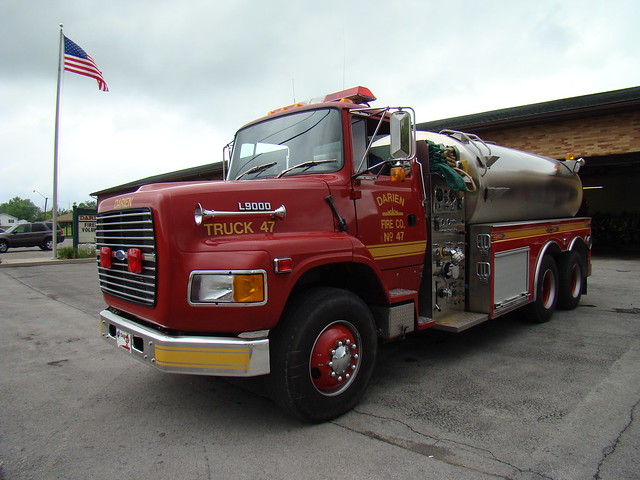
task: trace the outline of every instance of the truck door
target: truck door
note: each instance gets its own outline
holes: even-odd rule
[[[426,230],[420,182],[416,175],[409,171],[404,182],[396,182],[391,180],[389,165],[383,165],[359,176],[355,182],[354,189],[356,196],[357,237],[366,245],[381,270],[386,270],[423,264],[426,245]],[[378,122],[376,119],[354,117],[352,121],[353,157],[354,171],[360,172],[389,158],[388,136],[381,127],[379,138],[374,140],[374,146],[363,161],[364,153]]]

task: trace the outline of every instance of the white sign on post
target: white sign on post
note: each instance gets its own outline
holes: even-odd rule
[[[78,243],[82,244],[85,243],[96,243],[96,238],[95,234],[96,230],[96,215],[78,215]]]

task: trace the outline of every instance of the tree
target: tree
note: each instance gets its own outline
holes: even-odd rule
[[[30,200],[21,198],[16,196],[5,203],[0,204],[0,213],[5,213],[13,216],[21,220],[33,221],[39,218],[42,213],[39,207],[38,207]]]
[[[97,204],[96,200],[91,200],[89,201],[85,201],[81,202],[78,206],[79,208],[90,209],[97,209]]]

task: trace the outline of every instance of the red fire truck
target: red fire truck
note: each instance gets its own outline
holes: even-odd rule
[[[293,415],[310,422],[325,421],[347,412],[360,400],[372,374],[379,342],[401,339],[412,332],[432,328],[456,332],[516,310],[536,322],[548,321],[557,308],[574,309],[585,291],[590,270],[591,220],[575,216],[581,204],[582,186],[577,174],[583,159],[559,161],[491,144],[472,134],[454,131],[418,132],[412,108],[369,106],[376,99],[368,88],[356,87],[305,103],[283,107],[239,129],[225,155],[225,180],[145,185],[136,192],[102,200],[97,218],[98,265],[100,285],[108,308],[101,312],[101,333],[105,340],[130,356],[165,372],[236,377],[264,376],[275,402]]]

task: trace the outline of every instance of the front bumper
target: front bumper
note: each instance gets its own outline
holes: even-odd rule
[[[269,347],[269,339],[250,339],[198,336],[169,336],[130,321],[108,310],[103,310],[100,314],[100,330],[105,341],[143,362],[166,372],[215,376],[249,377],[267,374],[270,372]]]

